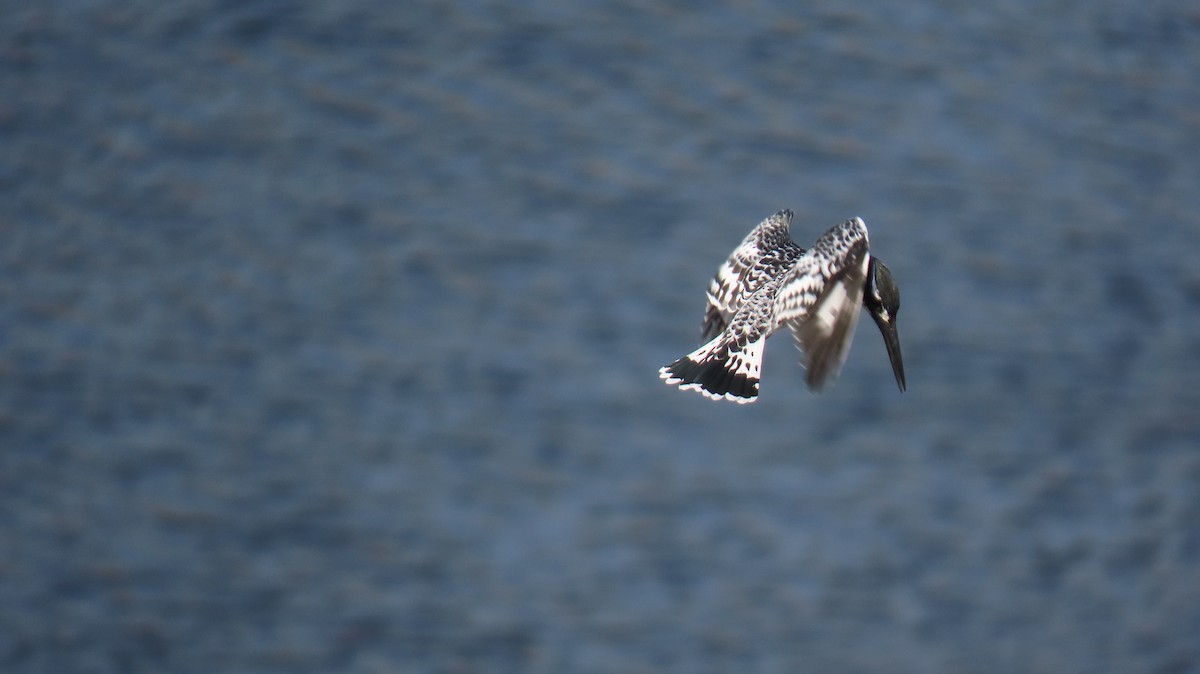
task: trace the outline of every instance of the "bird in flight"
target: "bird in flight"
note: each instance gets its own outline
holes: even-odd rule
[[[826,231],[807,252],[795,243],[788,232],[793,213],[786,209],[767,218],[750,232],[718,270],[710,284],[702,335],[705,345],[659,370],[661,379],[684,390],[694,390],[714,400],[725,399],[747,404],[757,399],[765,339],[781,327],[788,327],[803,355],[807,386],[815,392],[839,373],[849,351],[861,307],[867,310],[881,331],[898,387],[904,392],[906,384],[896,324],[900,292],[888,268],[869,252],[868,232],[862,219],[854,217]]]

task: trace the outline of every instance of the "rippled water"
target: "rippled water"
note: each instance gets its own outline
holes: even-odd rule
[[[1197,671],[1200,667],[1200,265],[1200,83],[1200,12],[1183,2],[878,3],[860,11],[829,3],[324,3],[44,3],[9,7],[0,31],[0,667],[6,671],[819,672]],[[846,216],[861,215],[904,292],[900,326],[910,390],[897,394],[880,338],[866,321],[839,382],[811,396],[787,338],[770,342],[759,403],[723,406],[661,385],[655,370],[696,346],[707,280],[734,244],[763,217],[786,206],[802,246]]]

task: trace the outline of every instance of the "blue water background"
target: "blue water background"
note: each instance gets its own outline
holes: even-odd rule
[[[668,2],[105,1],[0,3],[0,625],[0,671],[20,672],[1199,672],[1200,653],[1200,11],[1190,2]],[[803,246],[837,221],[858,214],[902,287],[900,329],[910,390],[898,394],[875,326],[864,321],[840,381],[818,397],[807,392],[789,339],[771,340],[758,404],[719,404],[661,385],[655,370],[696,346],[708,277],[751,226],[781,207],[796,211],[793,233]]]

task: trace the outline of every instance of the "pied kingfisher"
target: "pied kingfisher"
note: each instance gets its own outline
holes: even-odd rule
[[[860,306],[865,307],[881,331],[898,386],[902,392],[906,384],[896,324],[900,293],[888,268],[869,252],[868,232],[862,219],[852,218],[826,231],[807,252],[796,244],[788,233],[793,211],[783,210],[761,222],[731,254],[710,283],[702,338],[710,342],[658,371],[667,384],[697,391],[713,400],[726,399],[741,403],[753,402],[758,395],[761,365],[765,339],[784,325],[790,328],[803,357],[808,388],[815,391],[838,374],[846,358],[858,319]]]

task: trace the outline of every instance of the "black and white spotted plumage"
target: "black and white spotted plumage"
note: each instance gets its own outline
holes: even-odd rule
[[[764,220],[742,242],[719,269],[710,285],[703,329],[704,346],[659,370],[666,383],[697,391],[708,397],[745,403],[754,401],[758,395],[764,340],[780,328],[787,325],[804,355],[808,386],[816,391],[839,373],[847,356],[864,300],[883,333],[899,386],[904,389],[904,378],[895,331],[895,315],[900,298],[887,268],[870,256],[867,228],[860,218],[852,218],[826,231],[807,252],[790,238],[791,211],[784,210]]]
[[[781,271],[790,267],[805,251],[792,240],[789,233],[789,227],[793,214],[791,210],[783,210],[769,217],[752,230],[719,268],[707,290],[708,304],[702,331],[702,339],[707,340],[721,333],[744,300],[768,281],[777,277]]]

